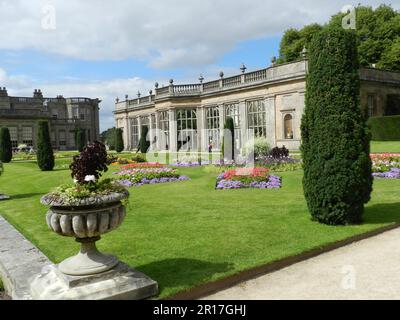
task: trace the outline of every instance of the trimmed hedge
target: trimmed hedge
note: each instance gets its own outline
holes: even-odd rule
[[[301,121],[302,143],[301,149],[303,156],[304,171],[303,186],[305,197],[313,220],[330,225],[345,225],[361,222],[365,204],[370,200],[370,194],[372,190],[372,172],[369,151],[370,138],[366,122],[359,106],[359,95],[360,89],[356,40],[354,33],[340,28],[327,28],[314,36],[310,46],[309,55],[309,73],[307,77],[305,111]]]
[[[149,130],[148,126],[145,125],[141,127],[141,133],[140,137],[138,150],[143,154],[147,153],[148,150],[150,146],[150,142],[147,139],[147,137]]]
[[[38,132],[37,155],[37,161],[39,168],[43,171],[49,171],[53,170],[55,163],[53,151],[50,139],[49,126],[47,121],[38,121]]]
[[[86,141],[86,135],[84,130],[80,128],[77,128],[75,134],[75,140],[76,146],[79,152],[82,152],[86,144],[85,139]]]
[[[372,117],[368,119],[368,125],[370,129],[372,136],[372,140],[385,141],[391,141],[400,140],[400,115],[392,116]]]
[[[5,127],[2,127],[0,131],[0,161],[7,163],[11,162],[12,158],[12,147],[9,129]]]
[[[114,133],[115,135],[115,148],[116,152],[120,153],[121,152],[124,150],[123,133],[123,130],[121,128],[117,128]]]
[[[235,154],[234,156],[235,150],[235,145],[234,126],[234,121],[232,117],[228,116],[225,121],[224,127],[224,133],[222,145],[222,149],[225,159],[225,134],[226,136],[227,132],[225,132],[226,129],[230,131],[231,153],[231,155],[230,155],[233,161],[235,158]]]

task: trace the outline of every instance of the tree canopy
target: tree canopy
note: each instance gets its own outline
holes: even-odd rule
[[[358,55],[359,61],[361,66],[371,66],[374,64],[379,68],[397,71],[400,71],[400,13],[387,5],[381,5],[374,10],[371,6],[360,6],[356,7],[356,32]],[[338,13],[333,15],[328,23],[322,26],[317,24],[306,25],[302,29],[298,30],[293,28],[286,30],[281,41],[280,48],[280,56],[277,63],[291,62],[301,58],[301,52],[304,46],[308,49],[312,38],[316,34],[321,30],[328,27],[341,26],[344,13]]]

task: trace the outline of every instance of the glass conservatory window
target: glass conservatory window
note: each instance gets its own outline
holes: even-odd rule
[[[264,100],[258,100],[256,101],[251,101],[247,102],[248,127],[248,128],[253,130],[254,132],[254,136],[259,137],[264,136],[262,137],[266,137],[266,122],[265,107]]]
[[[197,117],[195,109],[182,109],[177,111],[177,126],[178,140],[177,138],[178,146],[178,150],[182,149],[187,151],[191,150],[195,150],[197,145]]]
[[[219,150],[220,148],[220,130],[219,111],[218,107],[209,107],[211,108],[207,108],[206,115],[207,137],[208,146],[209,145],[211,145],[212,149],[215,150]]]
[[[164,141],[163,146],[160,146],[162,150],[168,150],[169,148],[169,118],[168,111],[163,111],[159,113],[159,122],[161,134],[165,135],[163,137],[159,137],[160,141]]]

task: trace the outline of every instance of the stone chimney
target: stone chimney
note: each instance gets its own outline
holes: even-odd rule
[[[43,95],[40,89],[35,89],[33,95],[34,98],[43,98]]]
[[[8,93],[6,87],[0,87],[0,97],[7,97],[8,95]]]

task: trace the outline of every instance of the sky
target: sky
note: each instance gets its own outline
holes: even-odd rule
[[[327,1],[305,0],[300,1],[252,0],[151,0],[115,0],[111,1],[95,0],[0,0],[0,87],[7,87],[9,94],[16,96],[32,96],[34,88],[40,88],[46,97],[54,97],[61,94],[65,97],[88,97],[101,99],[100,112],[100,131],[114,126],[113,110],[116,97],[123,98],[127,94],[132,98],[136,97],[138,92],[145,96],[156,82],[167,85],[170,78],[174,79],[174,83],[197,83],[200,72],[204,75],[205,81],[217,79],[220,71],[227,75],[237,74],[242,63],[246,65],[248,71],[268,67],[272,56],[278,56],[280,40],[285,30],[292,27],[299,28],[310,23],[326,23],[333,14],[342,10],[343,6],[360,4],[375,7],[382,3],[389,4],[396,10],[400,10],[400,0],[384,1]]]

